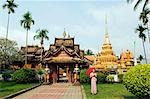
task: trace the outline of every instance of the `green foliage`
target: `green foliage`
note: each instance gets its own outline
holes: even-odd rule
[[[132,68],[125,74],[123,79],[123,83],[129,92],[130,92],[139,97],[143,98],[148,97],[146,98],[150,98],[150,64],[145,64],[143,65],[139,65]]]
[[[118,74],[119,81],[122,83],[124,74]]]
[[[15,73],[14,71],[13,78],[17,83],[28,83],[37,82],[38,80],[37,74],[36,71],[35,71],[31,69],[19,69],[21,70],[17,70]]]
[[[45,72],[41,69],[40,69],[36,71],[39,76],[39,80],[41,83],[42,77],[42,76],[44,73]]]
[[[41,45],[43,45],[44,41],[44,39],[49,40],[49,37],[46,35],[49,33],[47,29],[41,29],[43,30],[38,29],[36,32],[37,34],[33,37],[35,41],[35,39],[41,40],[40,41]]]
[[[110,83],[114,82],[114,76],[110,75],[109,74],[106,78],[107,82],[112,82]]]
[[[19,52],[19,48],[17,47],[17,43],[16,42],[11,40],[7,40],[7,47],[6,44],[6,39],[4,38],[0,38],[0,63],[5,64],[8,66],[11,64],[12,64],[13,61],[23,61],[23,57],[21,52]]]
[[[103,73],[97,73],[97,83],[106,83],[106,79],[107,75]]]
[[[37,74],[40,75],[44,74],[44,73],[40,68],[38,71],[37,69]]]
[[[81,69],[80,76],[80,83],[90,83],[90,78],[87,74],[86,76],[86,71],[88,70],[84,69],[82,71]]]
[[[11,77],[11,73],[9,72],[5,72],[7,73],[3,73],[2,76],[4,80],[5,81],[9,81],[9,80]]]
[[[2,97],[15,93],[21,90],[29,88],[33,86],[37,85],[37,83],[23,84],[18,84],[15,82],[7,82],[1,81],[0,84],[0,99],[4,99]]]
[[[94,55],[92,51],[93,50],[88,49],[87,52],[86,50],[84,54],[87,55]]]
[[[138,99],[138,98],[126,90],[126,88],[121,84],[120,83],[110,84],[104,83],[106,84],[97,84],[97,88],[98,92],[96,95],[92,95],[91,92],[91,87],[90,89],[91,85],[89,84],[83,84],[83,85],[87,99]]]

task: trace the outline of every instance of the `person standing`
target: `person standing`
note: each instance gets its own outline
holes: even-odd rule
[[[95,71],[95,70],[94,68],[90,74],[91,82],[91,94],[95,94],[93,95],[97,94],[97,89],[96,85],[97,77],[96,79],[97,75]]]

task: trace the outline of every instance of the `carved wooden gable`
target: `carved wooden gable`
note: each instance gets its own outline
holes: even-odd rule
[[[55,46],[62,46],[60,45],[69,46],[74,46],[74,39],[72,38],[56,38],[55,41]]]
[[[57,53],[57,57],[70,57],[70,55],[64,51],[61,51],[58,55]]]

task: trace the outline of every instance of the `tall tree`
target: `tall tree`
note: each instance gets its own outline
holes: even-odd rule
[[[142,8],[143,11],[146,7],[147,7],[150,0],[136,0],[136,2],[134,8],[135,11],[139,5],[143,2],[144,2],[144,4]],[[135,1],[135,0],[127,0],[128,3],[131,2]]]
[[[138,58],[138,59],[140,62],[144,59],[142,55],[141,54]]]
[[[145,48],[146,35],[144,33],[147,28],[143,27],[142,25],[138,25],[138,28],[136,28],[136,32],[140,33],[139,34],[139,38],[141,38],[143,46],[144,54],[145,60],[147,64],[147,60]]]
[[[148,14],[149,16],[150,14],[150,9],[148,8],[147,8],[143,10],[140,14],[139,18],[147,28],[148,34],[149,42],[150,44],[150,36],[148,24],[149,18]]]
[[[41,48],[41,60],[42,62],[42,57],[43,49],[44,39],[49,40],[49,37],[46,35],[49,33],[47,29],[41,29],[43,30],[38,29],[36,32],[37,34],[33,37],[34,41],[36,39],[40,40]]]
[[[0,68],[1,66],[0,71],[3,69],[6,69],[10,67],[7,67],[11,65],[9,64],[12,64],[13,61],[22,61],[23,60],[21,52],[19,52],[19,49],[17,45],[17,42],[13,41],[8,39],[7,42],[7,51],[5,51],[5,46],[6,42],[5,38],[0,38]],[[7,61],[5,64],[5,58],[7,55]],[[2,68],[2,64],[3,65],[6,64],[5,68],[4,65]]]
[[[34,21],[30,12],[29,11],[23,15],[23,19],[21,21],[20,19],[21,26],[23,26],[25,30],[26,28],[26,51],[25,60],[25,64],[27,64],[27,59],[28,45],[27,47],[28,43],[28,31],[30,30],[32,23],[34,26]]]
[[[16,13],[15,12],[14,8],[16,8],[19,6],[13,1],[15,0],[7,0],[5,4],[2,6],[4,10],[6,7],[8,11],[8,15],[7,26],[6,39],[6,47],[7,45],[8,34],[9,26],[10,14],[12,13]]]
[[[92,51],[93,50],[88,49],[85,53],[85,55],[94,55]]]

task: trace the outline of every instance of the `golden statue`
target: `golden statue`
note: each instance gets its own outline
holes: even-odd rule
[[[44,81],[45,83],[49,83],[49,74],[50,70],[47,65],[45,69],[45,74]]]
[[[76,65],[74,69],[74,84],[78,81],[79,77],[78,72],[79,74],[79,69],[77,65]]]

